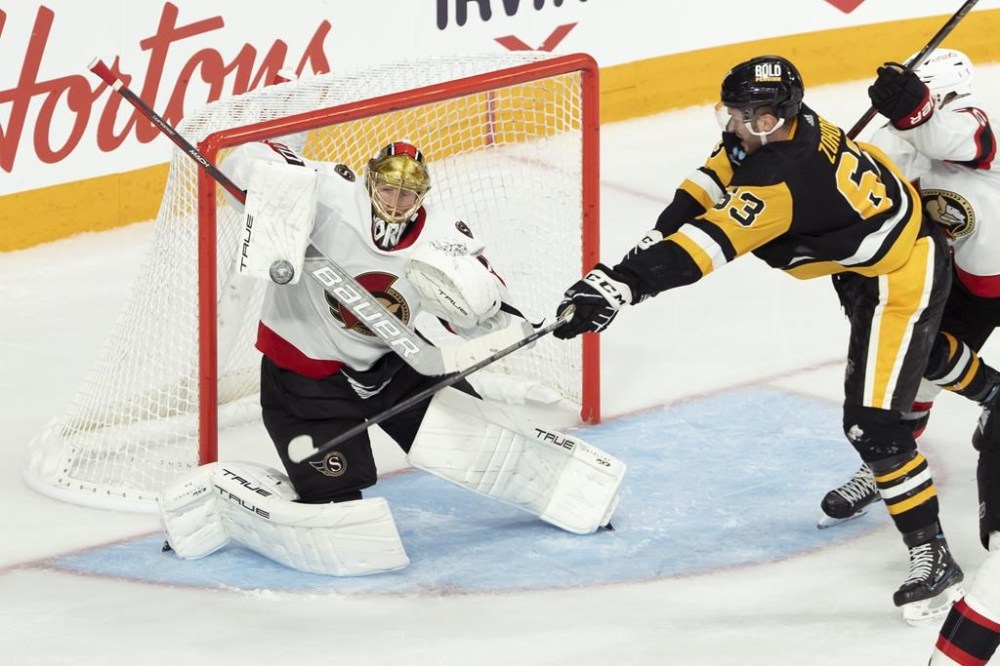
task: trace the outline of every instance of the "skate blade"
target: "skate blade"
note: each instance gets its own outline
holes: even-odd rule
[[[824,529],[845,523],[865,515],[868,513],[868,506],[845,518],[834,518],[822,513],[817,523],[817,529]]]
[[[928,624],[937,623],[950,611],[952,605],[965,594],[962,584],[956,584],[944,590],[936,596],[901,606],[904,621],[911,626],[923,626]]]

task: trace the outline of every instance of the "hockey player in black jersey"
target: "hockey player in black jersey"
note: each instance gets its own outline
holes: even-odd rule
[[[875,474],[886,506],[910,553],[910,574],[893,596],[908,622],[947,612],[948,603],[958,596],[963,573],[952,558],[939,522],[937,493],[925,458],[918,452],[912,431],[901,422],[901,413],[912,405],[949,291],[951,273],[945,238],[932,222],[923,218],[917,192],[879,149],[849,140],[844,131],[803,104],[804,85],[794,64],[779,56],[760,56],[738,64],[724,76],[718,113],[724,133],[705,163],[682,183],[650,232],[615,266],[599,264],[566,291],[557,311],[575,305],[574,317],[554,334],[562,339],[605,329],[623,306],[637,303],[666,290],[690,284],[744,254],[753,253],[771,266],[803,279],[830,275],[851,325],[843,417],[844,433]]]

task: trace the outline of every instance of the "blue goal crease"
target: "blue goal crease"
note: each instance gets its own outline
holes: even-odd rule
[[[339,578],[293,571],[239,546],[230,546],[202,560],[186,561],[160,551],[162,536],[145,537],[54,559],[45,566],[66,571],[152,583],[247,590],[315,591],[349,594],[450,594],[566,588],[657,579],[777,560],[822,548],[855,537],[888,521],[883,512],[873,511],[861,519],[827,530],[815,529],[822,494],[850,476],[857,466],[857,455],[842,435],[838,406],[773,389],[753,387],[739,389],[579,429],[574,434],[624,460],[629,467],[621,488],[621,503],[612,521],[615,529],[586,536],[569,534],[518,510],[420,473],[398,474],[382,480],[369,494],[387,498],[412,564],[402,571],[358,578]]]

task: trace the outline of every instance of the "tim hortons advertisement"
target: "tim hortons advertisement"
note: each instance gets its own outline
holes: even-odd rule
[[[45,241],[62,232],[20,235],[18,219],[29,213],[36,220],[55,219],[74,207],[80,192],[61,197],[60,186],[92,180],[93,189],[104,189],[107,209],[93,213],[99,217],[117,211],[115,225],[143,219],[155,210],[156,188],[162,189],[162,174],[149,171],[168,162],[172,143],[87,69],[97,57],[173,126],[188,113],[212,101],[271,84],[278,69],[291,68],[301,75],[443,55],[516,51],[591,54],[602,69],[602,116],[615,119],[657,112],[666,103],[690,102],[685,89],[658,91],[675,72],[660,70],[663,61],[680,56],[676,69],[690,68],[685,56],[788,35],[829,34],[841,29],[887,22],[886,32],[906,18],[937,17],[961,4],[936,0],[801,0],[790,15],[787,0],[767,0],[748,12],[743,0],[715,0],[705,3],[652,0],[301,0],[281,6],[237,0],[187,0],[130,2],[126,0],[19,0],[0,9],[0,160],[0,194],[0,252]],[[144,201],[141,212],[114,209],[106,178],[117,175],[139,179],[145,190],[137,195],[134,181],[114,183]],[[1000,0],[980,0],[974,13],[1000,8]],[[739,33],[721,29],[719,16],[738,21]]]
[[[141,11],[130,3],[108,0],[80,3],[64,0],[0,11],[0,55],[10,64],[0,76],[0,120],[4,125],[0,143],[0,168],[19,177],[0,183],[0,195],[167,161],[171,144],[159,132],[86,70],[91,59],[98,56],[169,123],[176,125],[187,111],[214,100],[267,85],[282,66],[294,69],[300,75],[329,72],[332,67],[394,61],[442,53],[532,49],[552,51],[577,22],[559,23],[556,16],[572,3],[546,2],[503,2],[502,14],[507,19],[546,17],[546,37],[532,47],[514,32],[445,44],[444,33],[470,33],[498,21],[487,3],[418,3],[399,0],[376,2],[296,2],[294,13],[284,14],[231,1],[140,3]],[[475,26],[471,25],[467,4],[477,4]],[[576,0],[572,5],[586,6],[585,0]]]
[[[0,10],[0,56],[7,65],[0,74],[0,168],[19,177],[1,181],[0,195],[167,161],[170,143],[87,71],[86,64],[97,55],[170,122],[177,123],[187,109],[265,85],[280,67],[292,67],[300,73],[325,72],[338,65],[385,62],[427,55],[509,49],[591,53],[602,66],[706,47],[735,36],[716,29],[718,15],[741,14],[740,40],[766,37],[778,29],[765,11],[745,12],[741,2],[686,3],[682,18],[672,4],[649,0],[390,0],[298,1],[280,12],[272,5],[223,0],[130,3],[122,0],[56,0],[36,4],[25,2]],[[943,4],[936,0],[806,0],[779,30],[789,32],[879,20],[892,10],[894,17],[941,13]],[[981,6],[998,6],[1000,0],[981,0]]]

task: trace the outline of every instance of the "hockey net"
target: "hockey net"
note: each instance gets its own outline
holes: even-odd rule
[[[185,117],[177,131],[216,164],[235,145],[269,138],[299,145],[306,159],[342,162],[360,174],[368,157],[388,142],[405,138],[419,146],[427,157],[433,185],[428,197],[462,216],[486,243],[486,255],[506,281],[515,303],[535,322],[551,317],[563,289],[598,259],[597,67],[586,55],[553,57],[532,53],[430,59],[298,79],[215,102]],[[153,510],[159,490],[194,466],[217,459],[218,429],[258,417],[259,354],[254,345],[263,285],[233,275],[243,231],[240,217],[191,158],[176,149],[146,260],[103,351],[67,413],[51,422],[31,444],[25,478],[39,491],[78,504],[130,510]],[[546,338],[488,368],[504,387],[521,387],[527,396],[543,394],[578,404],[583,421],[599,420],[598,355],[596,338],[567,342]],[[444,345],[443,333],[419,318],[417,326]]]

